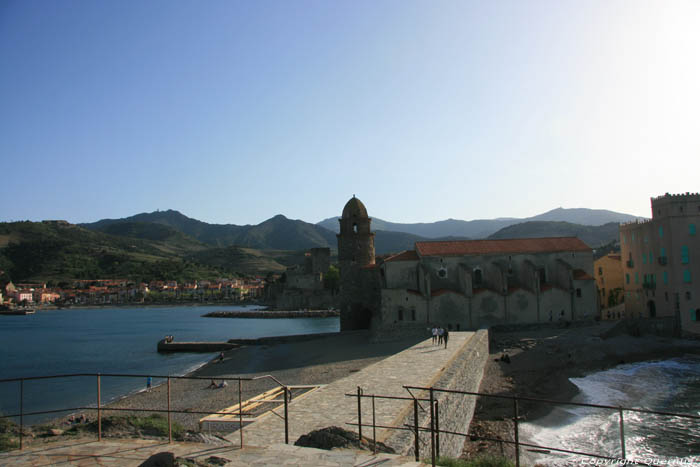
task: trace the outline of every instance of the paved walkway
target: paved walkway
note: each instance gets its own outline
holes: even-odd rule
[[[361,466],[368,467],[373,465],[414,467],[422,465],[410,458],[387,454],[374,455],[368,451],[338,450],[327,451],[281,444],[264,447],[247,447],[242,449],[232,446],[216,446],[192,443],[174,443],[170,444],[151,440],[128,440],[82,441],[73,440],[66,443],[52,443],[19,451],[0,453],[0,465],[25,466],[52,466],[56,465],[77,466],[137,466],[154,454],[162,452],[171,452],[177,457],[197,460],[203,462],[213,456],[228,460],[227,466],[241,467],[248,466],[295,466],[322,467]]]
[[[429,386],[440,376],[441,372],[475,333],[469,332],[451,332],[448,347],[436,346],[428,339],[346,377],[329,384],[301,399],[289,404],[289,440],[292,444],[302,435],[324,427],[337,426],[357,432],[357,427],[347,423],[357,423],[357,397],[346,397],[345,394],[356,394],[358,385],[367,394],[399,396],[410,396],[402,385]],[[270,412],[244,428],[244,445],[263,446],[284,442],[284,432],[283,407]],[[376,425],[394,426],[402,421],[408,407],[412,407],[411,401],[375,399]],[[372,401],[368,398],[362,398],[362,424],[372,424]],[[391,434],[388,430],[377,429],[377,441],[383,441]],[[236,444],[240,444],[238,432],[225,437]],[[371,439],[373,429],[365,427],[362,434]]]

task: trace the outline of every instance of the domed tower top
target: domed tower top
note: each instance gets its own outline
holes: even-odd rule
[[[362,202],[354,195],[346,204],[342,212],[342,218],[349,218],[353,217],[362,218],[367,218],[368,216],[366,208]]]
[[[374,239],[374,235],[371,231],[371,219],[368,217],[367,210],[363,203],[353,195],[353,196],[346,204],[342,212],[342,216],[339,220],[340,226],[340,232],[338,235],[338,241],[339,261],[341,265],[346,262],[361,265],[374,264],[375,260]]]

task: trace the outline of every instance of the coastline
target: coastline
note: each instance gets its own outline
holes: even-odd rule
[[[368,332],[358,331],[321,336],[317,339],[240,347],[224,352],[224,359],[221,363],[216,356],[208,362],[183,376],[202,379],[183,379],[171,378],[171,409],[199,412],[217,411],[239,403],[238,382],[228,380],[228,387],[210,389],[211,379],[220,384],[222,378],[257,378],[271,375],[282,383],[289,385],[320,385],[327,384],[394,354],[414,344],[416,339],[408,339],[392,342],[378,343],[370,342]],[[148,415],[147,409],[163,410],[167,409],[167,384],[160,382],[149,391],[142,390],[124,396],[107,404],[103,409],[103,416],[128,414]],[[278,386],[277,382],[270,378],[241,382],[241,398],[245,400]],[[173,414],[172,419],[190,430],[198,430],[199,420],[206,414]],[[110,413],[110,408],[125,409],[142,409],[147,412],[116,411]],[[87,414],[92,418],[95,414]]]
[[[588,326],[573,328],[552,328],[524,331],[492,333],[490,357],[485,369],[479,392],[504,395],[514,395],[565,402],[571,401],[580,391],[570,380],[608,369],[627,363],[664,360],[689,354],[700,355],[700,341],[650,335],[636,337],[621,335],[605,339],[599,336],[616,323],[599,323]],[[513,403],[509,400],[483,397],[478,400],[470,430],[474,435],[513,440]],[[514,450],[511,446],[496,442],[473,440],[467,438],[462,456],[487,453],[514,457]],[[519,420],[530,422],[542,419],[551,412],[554,405],[523,401],[519,405]],[[510,364],[499,360],[504,350],[510,356]]]

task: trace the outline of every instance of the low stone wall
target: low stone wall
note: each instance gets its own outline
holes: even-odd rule
[[[253,311],[217,311],[204,314],[203,317],[220,318],[253,318],[257,319],[262,318],[272,319],[289,318],[311,318],[334,317],[339,316],[339,310],[310,310],[276,311],[257,310]]]
[[[240,347],[238,344],[227,342],[167,342],[163,339],[158,342],[157,347],[157,352],[213,352],[229,350]]]
[[[430,386],[437,388],[461,391],[478,392],[485,365],[489,356],[489,330],[479,330],[471,337],[436,376]],[[476,396],[463,395],[434,391],[434,399],[438,401],[439,421],[439,429],[454,432],[467,433],[472,419],[476,402]],[[415,438],[413,431],[394,431],[383,441],[404,455],[413,455]],[[462,452],[465,436],[443,434],[439,436],[440,456],[459,457]],[[406,426],[410,427],[414,425],[413,402],[409,401],[391,426]],[[419,438],[420,454],[421,458],[431,457],[431,441],[430,432],[421,430]],[[430,407],[428,402],[420,402],[419,415],[419,427],[430,428]],[[416,397],[429,399],[429,391],[420,392],[413,391]]]
[[[601,335],[601,338],[605,339],[619,335],[626,334],[633,336],[639,336],[647,334],[669,337],[679,337],[679,328],[678,323],[674,317],[662,317],[660,318],[630,318],[621,320],[613,327]]]

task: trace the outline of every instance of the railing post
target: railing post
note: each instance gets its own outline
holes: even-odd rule
[[[436,466],[436,452],[435,435],[434,426],[435,428],[434,419],[434,391],[432,386],[429,390],[430,400],[430,422],[431,444],[431,465],[434,467]]]
[[[169,443],[172,443],[172,435],[171,412],[171,380],[169,375],[167,381],[167,403],[168,427],[169,439]]]
[[[362,442],[362,421],[361,406],[362,390],[360,386],[358,386],[357,389],[357,399],[358,421],[358,431],[360,443]]]
[[[24,379],[20,379],[20,420],[19,443],[19,449],[22,450],[23,448],[23,393]]]
[[[436,456],[438,460],[440,457],[440,440],[439,417],[439,401],[435,400],[435,420],[436,442]]]
[[[284,390],[284,412],[285,434],[285,444],[289,444],[289,437],[288,414],[288,389],[285,385]]]
[[[101,380],[99,372],[97,375],[97,405],[98,427],[98,441],[102,441],[101,408]]]
[[[621,406],[619,409],[619,418],[620,438],[621,442],[622,458],[626,460],[626,450],[625,443],[624,426],[623,413],[623,409]]]
[[[414,397],[413,401],[414,417],[414,432],[415,444],[414,448],[415,454],[415,460],[419,462],[419,439],[418,416],[418,401]]]
[[[518,414],[518,400],[516,396],[513,399],[514,416],[513,421],[514,419],[514,433],[515,449],[516,467],[520,467],[520,456],[519,443]]]
[[[373,452],[375,455],[377,451],[376,446],[376,424],[375,403],[375,396],[376,395],[372,394],[372,415],[373,437]]]
[[[243,434],[242,405],[242,389],[241,387],[242,383],[240,378],[239,376],[238,383],[239,408],[239,426],[240,438],[241,450],[243,447]]]

